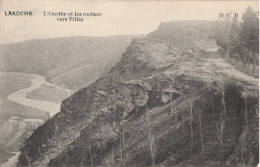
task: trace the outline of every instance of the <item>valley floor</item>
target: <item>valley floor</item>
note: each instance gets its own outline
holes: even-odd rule
[[[38,75],[23,73],[1,72],[0,76],[1,78],[1,83],[0,87],[1,93],[1,120],[0,118],[1,124],[0,132],[1,134],[1,150],[4,150],[5,154],[11,153],[15,153],[15,155],[9,158],[7,163],[6,157],[0,160],[5,163],[1,165],[5,167],[17,166],[13,164],[17,163],[19,154],[19,149],[22,143],[21,142],[31,134],[33,130],[34,130],[46,121],[49,117],[55,114],[60,111],[60,102],[70,95],[72,91],[58,87],[54,85],[47,82],[44,77]],[[52,93],[57,93],[55,97],[51,96]],[[48,97],[52,97],[52,99],[48,99]],[[41,91],[42,88],[45,91]],[[60,92],[59,94],[56,92]],[[30,92],[35,91],[32,93]]]

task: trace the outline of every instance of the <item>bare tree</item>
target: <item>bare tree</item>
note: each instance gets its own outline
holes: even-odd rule
[[[119,146],[120,158],[120,162],[124,167],[124,158],[123,153],[125,142],[124,144],[125,140],[125,130],[124,125],[125,127],[125,123],[124,119],[127,114],[126,111],[123,111],[122,117],[120,123],[118,124],[115,123],[117,122],[113,122],[113,128],[116,133],[117,133],[119,141]]]
[[[226,113],[227,115],[225,100],[225,96],[227,84],[227,81],[223,79],[220,79],[222,80],[218,80],[220,81],[216,83],[218,84],[217,90],[218,92],[221,96],[221,102],[223,109],[223,110],[226,116]]]
[[[194,113],[197,119],[197,121],[199,125],[200,138],[201,144],[202,157],[202,161],[205,162],[205,150],[203,137],[202,124],[202,110],[200,108],[196,108],[195,113]]]
[[[242,94],[243,100],[244,98],[245,107],[244,118],[245,124],[244,131],[242,135],[242,147],[241,145],[242,151],[241,149],[242,155],[242,159],[244,159],[244,154],[247,150],[247,148],[245,144],[246,142],[246,136],[247,136],[249,120],[247,119],[249,119],[248,112],[247,104],[248,92],[246,91],[245,90]]]
[[[209,83],[209,88],[211,93],[210,97],[211,95],[211,105],[213,113],[215,112],[214,103],[213,89],[212,83]]]
[[[173,104],[172,92],[170,92],[170,98],[171,104],[170,102],[171,106],[171,110],[172,116],[174,115],[174,111]]]
[[[220,143],[221,155],[223,152],[223,145],[224,147],[223,137],[225,125],[225,116],[222,111],[220,114],[219,120],[217,124],[217,136]]]
[[[178,121],[178,112],[176,106],[176,100],[174,100],[173,104],[174,112],[175,117],[174,115],[175,119],[176,124]]]
[[[92,146],[90,146],[90,154],[91,166],[92,167],[94,166],[93,159],[92,150]]]
[[[197,83],[196,78],[194,78],[195,82],[195,99],[197,96]]]
[[[120,138],[120,160],[122,165],[124,166],[124,160],[123,151],[125,147],[125,123],[124,118],[126,117],[127,113],[128,112],[124,111],[122,117],[122,119],[120,123],[120,129],[121,133]]]
[[[151,123],[150,120],[149,115],[149,111],[146,103],[146,117],[147,129],[148,133],[149,147],[150,152],[152,161],[152,166],[155,167],[155,162],[157,147],[156,140],[152,133]]]
[[[243,100],[244,98],[245,108],[244,118],[245,122],[245,127],[247,130],[248,126],[248,113],[247,102],[248,92],[246,91],[245,90],[242,94]]]
[[[55,134],[57,132],[58,128],[56,121],[54,122],[55,128]]]
[[[166,82],[170,85],[169,88],[168,92],[170,92],[170,99],[171,111],[172,117],[173,115],[176,123],[177,123],[178,119],[177,117],[178,115],[176,107],[176,100],[173,100],[173,93],[175,92],[175,88],[174,90],[172,83],[173,85],[174,79],[171,79],[171,82],[169,81]]]
[[[194,143],[193,140],[193,119],[194,121],[193,114],[193,104],[190,100],[189,102],[190,108],[190,123],[191,133],[191,137],[192,147]]]
[[[123,162],[123,145],[122,136],[122,132],[119,137],[120,143],[119,141],[120,146],[119,144],[120,150],[120,160],[122,164]]]
[[[171,104],[171,112],[173,117],[174,115],[175,121],[177,124],[178,118],[177,117],[178,115],[176,107],[175,99],[174,102],[172,97],[173,95],[171,90],[170,94]]]
[[[220,94],[221,98],[222,110],[220,113],[219,120],[217,123],[217,136],[220,143],[220,148],[221,154],[223,154],[223,150],[224,144],[223,138],[225,127],[225,121],[227,117],[226,103],[225,98],[226,90],[228,81],[223,78],[217,82],[217,93]]]
[[[120,131],[119,138],[119,142],[120,146],[119,144],[120,152],[120,161],[123,166],[124,166],[124,159],[123,152],[125,143],[124,145],[125,136],[124,127],[123,125],[119,125],[121,126]]]
[[[111,152],[111,153],[106,156],[103,163],[106,167],[116,167],[115,158],[115,154],[113,149]]]

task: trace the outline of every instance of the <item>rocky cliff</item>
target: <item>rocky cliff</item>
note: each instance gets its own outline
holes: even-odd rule
[[[42,126],[38,128],[26,142],[21,150],[18,166],[100,166],[104,167],[115,166],[228,166],[236,166],[245,164],[249,166],[255,166],[258,161],[258,80],[241,73],[223,61],[218,52],[207,52],[202,50],[195,45],[186,45],[177,41],[167,39],[159,35],[148,35],[148,37],[135,39],[134,38],[119,62],[111,70],[108,75],[99,79],[91,85],[82,89],[63,101],[60,112]],[[194,23],[185,24],[183,26],[190,31]],[[191,41],[195,43],[198,37],[188,35]],[[202,40],[209,40],[209,35],[198,36]],[[179,29],[171,28],[167,33],[175,33]],[[182,38],[187,38],[187,33],[182,33]],[[165,27],[171,27],[172,23]]]

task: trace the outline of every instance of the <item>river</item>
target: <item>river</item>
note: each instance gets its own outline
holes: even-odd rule
[[[29,107],[49,112],[51,118],[52,117],[60,111],[60,107],[61,103],[56,103],[48,101],[40,100],[36,100],[28,98],[27,99],[27,94],[31,92],[32,90],[37,89],[44,85],[49,85],[53,86],[58,89],[62,89],[70,94],[72,93],[72,91],[64,88],[59,87],[48,82],[46,80],[44,76],[33,74],[34,78],[30,80],[32,83],[30,87],[22,89],[10,94],[7,98],[9,100],[16,103]],[[1,165],[3,167],[15,167],[18,161],[19,156],[20,152],[11,152],[9,153],[14,153],[15,155],[9,158],[7,162]],[[44,122],[44,120],[40,119],[23,119],[24,122],[31,122],[29,123],[40,122],[42,125]]]
[[[35,78],[31,79],[32,84],[30,87],[23,89],[17,91],[11,94],[7,97],[7,99],[16,103],[29,107],[49,112],[51,117],[57,113],[58,111],[59,113],[60,105],[62,103],[52,103],[54,102],[36,100],[27,98],[27,93],[30,93],[32,90],[40,88],[43,85],[47,83],[47,82],[44,76],[34,75]]]

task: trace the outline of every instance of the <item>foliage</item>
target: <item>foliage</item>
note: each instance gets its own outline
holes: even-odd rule
[[[248,7],[245,13],[242,17],[241,30],[240,29],[241,39],[241,45],[250,50],[254,52],[258,52],[259,48],[259,27],[258,22],[259,24],[259,19],[256,12],[250,7]]]
[[[233,18],[232,23],[230,20],[226,20],[221,24],[218,25],[215,30],[215,37],[217,45],[221,47],[222,52],[228,57],[238,61],[235,65],[244,66],[239,68],[245,72],[254,75],[258,72],[257,68],[259,59],[258,60],[259,44],[259,18],[256,12],[249,6],[242,17],[240,22],[237,18]],[[251,64],[253,69],[249,69]],[[244,63],[237,63],[241,61]],[[230,62],[233,64],[235,63]]]

